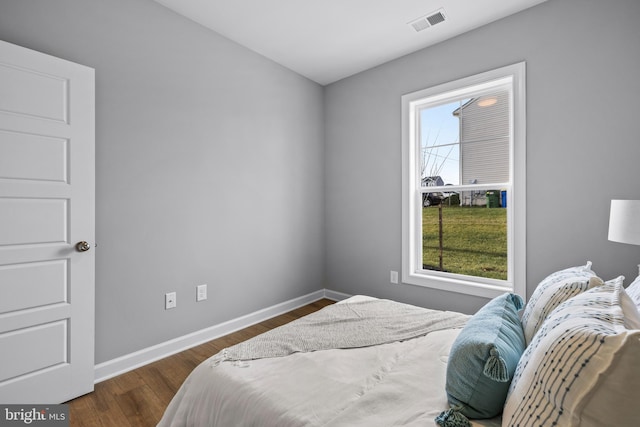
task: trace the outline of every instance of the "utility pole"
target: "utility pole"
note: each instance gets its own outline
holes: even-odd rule
[[[439,265],[440,271],[444,271],[443,268],[443,230],[442,211],[442,207],[443,203],[442,202],[438,205],[439,209]]]

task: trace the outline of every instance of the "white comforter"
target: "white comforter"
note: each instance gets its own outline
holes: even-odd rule
[[[223,362],[214,368],[207,361],[197,367],[187,379],[167,409],[159,426],[202,426],[219,427],[262,426],[266,427],[321,426],[369,427],[376,426],[437,426],[433,419],[442,411],[448,409],[445,388],[446,363],[449,350],[460,329],[447,329],[406,341],[363,348],[342,350],[338,349],[294,354],[285,357],[260,359],[247,362]],[[500,426],[499,418],[471,425]]]

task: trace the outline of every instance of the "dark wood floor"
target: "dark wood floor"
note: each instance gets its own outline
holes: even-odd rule
[[[71,426],[139,427],[156,426],[170,401],[190,372],[200,363],[225,348],[281,325],[316,311],[334,302],[324,299],[287,313],[158,361],[105,381],[96,384],[94,392],[68,402],[69,406]]]

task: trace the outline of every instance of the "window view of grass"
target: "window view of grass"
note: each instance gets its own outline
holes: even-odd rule
[[[496,279],[507,280],[507,210],[500,208],[488,208],[484,206],[471,207],[467,206],[450,206],[445,203],[439,206],[424,207],[422,219],[423,225],[423,268],[429,270],[440,270],[452,273]],[[440,241],[439,212],[441,208],[442,214],[442,269],[440,265],[441,248]]]

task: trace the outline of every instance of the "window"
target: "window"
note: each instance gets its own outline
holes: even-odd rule
[[[525,296],[525,233],[525,63],[520,63],[402,96],[403,202],[403,254],[402,279],[405,283],[487,297],[493,297],[508,291]]]

